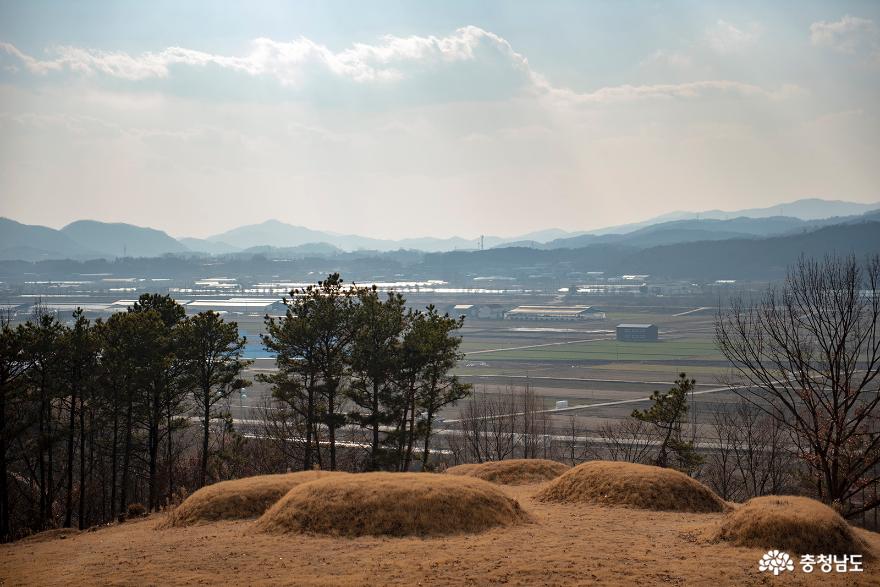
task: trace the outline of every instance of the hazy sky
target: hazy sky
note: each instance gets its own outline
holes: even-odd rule
[[[175,236],[207,236],[235,226],[273,218],[318,229],[380,237],[510,235],[543,228],[584,229],[636,220],[673,210],[738,209],[812,197],[871,202],[880,201],[880,2],[568,2],[221,2],[0,2],[0,216],[57,227],[79,218],[129,222],[163,229]]]

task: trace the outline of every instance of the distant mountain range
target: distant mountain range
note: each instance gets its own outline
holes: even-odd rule
[[[698,212],[690,212],[678,211],[665,214],[640,222],[616,226],[590,231],[591,234],[600,235],[616,233],[621,234],[628,233],[655,224],[681,220],[727,220],[741,217],[754,218],[787,217],[806,221],[858,215],[880,208],[880,202],[871,204],[856,203],[837,200],[826,200],[815,198],[808,198],[764,208],[754,208],[731,211],[713,210]]]
[[[572,237],[557,239],[544,243],[512,243],[506,246],[516,245],[542,249],[579,248],[595,244],[606,243],[624,244],[641,248],[645,248],[659,245],[703,241],[715,241],[742,238],[753,238],[789,235],[837,224],[843,224],[873,219],[880,215],[880,210],[855,215],[834,217],[816,220],[804,220],[797,218],[784,216],[751,218],[743,216],[726,220],[712,219],[686,219],[661,222],[626,232],[618,233],[588,234]]]
[[[88,220],[76,221],[59,230],[41,226],[25,225],[6,218],[0,218],[0,259],[11,259],[24,260],[113,258],[122,257],[154,257],[170,254],[188,253],[191,249],[162,231],[121,223],[107,223]]]
[[[277,281],[280,276],[319,276],[337,270],[349,281],[362,284],[399,279],[402,274],[413,280],[440,279],[460,285],[470,284],[474,287],[496,287],[488,276],[503,276],[503,288],[529,287],[538,284],[594,282],[596,271],[609,276],[650,274],[653,284],[669,279],[703,283],[719,280],[773,280],[784,276],[786,271],[802,255],[818,258],[828,254],[853,254],[859,259],[880,252],[880,217],[879,213],[860,220],[782,236],[737,238],[722,240],[674,243],[643,248],[617,243],[598,243],[579,248],[542,249],[519,247],[498,248],[481,251],[454,251],[431,253],[401,250],[386,252],[340,252],[332,257],[311,255],[277,257],[283,249],[266,249],[270,252],[214,257],[209,262],[211,275],[246,275],[250,278]],[[194,255],[164,257],[78,260],[47,260],[36,263],[0,259],[0,280],[5,285],[37,280],[81,279],[82,274],[99,274],[189,280],[205,272],[205,259]]]
[[[320,231],[272,220],[258,224],[243,226],[204,239],[188,238],[174,239],[163,231],[121,223],[107,223],[90,220],[76,221],[59,230],[41,226],[26,225],[0,217],[0,260],[96,259],[130,257],[156,257],[164,255],[262,255],[279,258],[299,258],[305,256],[331,256],[347,251],[393,251],[402,249],[435,252],[478,249],[478,239],[428,237],[391,240]],[[716,210],[705,212],[674,212],[647,221],[590,231],[572,232],[559,229],[549,229],[509,238],[485,236],[484,248],[521,247],[537,249],[577,249],[594,245],[618,245],[639,249],[700,241],[716,241],[790,235],[834,225],[880,219],[880,203],[871,205],[848,202],[807,199],[771,207],[727,212]]]
[[[129,256],[144,257],[153,257],[171,253],[182,253],[190,251],[187,247],[162,231],[154,229],[140,227],[122,223],[106,223],[89,220],[83,220],[70,223],[60,231],[73,240],[90,250],[111,253],[119,257]]]
[[[212,243],[221,242],[237,247],[241,250],[259,246],[282,247],[295,247],[311,243],[328,243],[342,250],[373,250],[384,251],[400,249],[415,249],[425,251],[439,251],[459,249],[476,249],[476,240],[454,237],[445,239],[428,237],[397,240],[378,239],[354,235],[325,232],[288,224],[275,220],[269,220],[259,224],[242,226],[220,234],[209,237],[205,240]]]
[[[445,279],[460,280],[472,275],[539,276],[552,278],[579,273],[603,272],[609,275],[648,275],[665,278],[707,280],[730,279],[775,279],[785,275],[786,268],[798,260],[800,255],[819,258],[827,254],[852,254],[861,260],[866,254],[880,254],[880,214],[850,223],[830,225],[803,233],[799,232],[782,236],[738,238],[657,245],[643,248],[621,243],[597,243],[577,248],[542,249],[513,247],[493,249],[481,252],[467,251],[427,254],[418,269],[424,275],[439,276]],[[518,282],[506,284],[512,287]]]

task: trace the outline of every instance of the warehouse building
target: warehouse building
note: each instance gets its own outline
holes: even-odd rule
[[[579,306],[519,306],[505,313],[505,319],[516,320],[568,321],[593,320],[600,320],[605,318],[605,314],[592,306]]]
[[[616,337],[618,341],[625,342],[653,342],[658,341],[658,329],[656,325],[650,324],[619,324],[616,328]]]
[[[503,318],[505,313],[511,306],[507,304],[491,303],[484,303],[480,304],[456,304],[449,309],[448,313],[452,316],[457,318],[462,316],[472,319],[499,319]]]
[[[476,312],[475,305],[471,304],[455,304],[451,309],[449,313],[453,317],[458,318],[463,316],[466,317],[470,317],[474,316]]]
[[[207,311],[212,311],[220,313],[260,315],[270,314],[275,315],[285,314],[286,309],[282,301],[276,298],[257,298],[237,297],[224,299],[219,298],[197,299],[183,305],[189,315]]]

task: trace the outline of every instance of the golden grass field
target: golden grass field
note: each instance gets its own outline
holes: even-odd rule
[[[235,519],[246,519],[259,517],[294,487],[302,483],[328,476],[336,476],[344,473],[321,471],[301,471],[287,474],[265,475],[216,483],[199,490],[185,500],[167,516],[166,526],[183,526],[201,522]]]
[[[589,501],[559,502],[537,499],[561,480],[522,485],[496,485],[463,476],[390,474],[339,475],[299,485],[264,515],[299,504],[314,508],[309,499],[336,494],[362,500],[369,486],[377,488],[370,506],[386,515],[398,510],[461,498],[463,488],[476,488],[476,494],[494,497],[476,500],[470,508],[517,502],[527,515],[510,523],[474,533],[475,528],[459,524],[457,532],[435,537],[374,535],[338,538],[293,524],[280,532],[253,520],[224,520],[181,527],[166,527],[167,513],[85,532],[54,531],[0,547],[0,579],[4,585],[187,585],[212,584],[283,585],[714,585],[880,585],[880,573],[874,565],[876,558],[866,559],[863,574],[793,572],[777,577],[758,571],[757,564],[766,549],[782,545],[739,546],[715,534],[722,528],[752,524],[753,511],[774,510],[772,502],[727,507],[727,512],[656,511],[649,491],[642,494],[649,501],[627,506],[595,504]],[[815,519],[820,530],[838,522],[815,501],[788,504],[803,511],[798,523]],[[880,534],[848,528],[868,556],[880,552]],[[334,525],[362,526],[366,513],[343,503],[350,517],[332,519]],[[460,514],[450,514],[436,522],[447,529]],[[601,466],[603,475],[617,476],[620,472]],[[437,516],[428,512],[420,523],[427,524]],[[655,475],[657,471],[637,472],[641,477]],[[310,512],[325,522],[326,513]],[[798,526],[800,531],[813,532],[809,526]],[[579,472],[575,467],[561,478]],[[635,474],[626,469],[624,478]]]
[[[707,536],[711,539],[727,541],[737,545],[759,547],[768,543],[789,553],[806,554],[820,552],[838,554],[863,553],[869,556],[873,554],[864,542],[839,514],[824,504],[808,498],[792,496],[766,496],[752,499],[729,512],[716,527],[710,528]]]
[[[578,503],[593,503],[601,505],[626,506],[660,511],[703,512],[722,512],[728,507],[716,494],[694,479],[676,470],[632,463],[604,461],[589,461],[577,466],[547,484],[537,495],[538,499],[549,502]]]
[[[525,522],[529,519],[516,500],[510,498],[494,485],[482,480],[468,477],[412,473],[363,473],[353,475],[335,476],[300,485],[293,489],[260,517],[255,526],[255,530],[273,533],[308,533],[341,536],[433,536],[480,532],[498,526],[507,526]]]

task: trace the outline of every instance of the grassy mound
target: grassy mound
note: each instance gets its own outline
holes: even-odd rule
[[[213,484],[196,491],[171,512],[163,526],[184,526],[202,522],[254,518],[258,517],[294,487],[303,483],[330,476],[339,476],[343,473],[321,471],[302,471],[293,473],[256,476]]]
[[[793,496],[767,496],[754,498],[725,515],[718,525],[710,529],[709,534],[711,539],[730,542],[735,545],[767,549],[771,548],[799,554],[809,554],[813,553],[834,554],[865,553],[865,545],[845,520],[831,508],[813,499]]]
[[[570,469],[567,465],[554,461],[542,459],[511,459],[513,460],[495,461],[478,464],[468,464],[452,467],[445,472],[449,474],[471,476],[495,483],[507,485],[519,485],[543,482],[556,478]]]
[[[590,461],[577,466],[553,481],[536,496],[540,501],[565,502],[585,502],[603,505],[622,506],[653,510],[691,512],[720,512],[726,508],[725,502],[712,491],[695,480],[676,470],[624,462]]]
[[[323,479],[298,486],[268,510],[257,522],[257,529],[271,533],[300,532],[354,537],[368,535],[405,536],[433,536],[479,532],[493,527],[511,525],[526,520],[527,516],[518,503],[487,482],[474,478],[425,473],[365,473]]]

